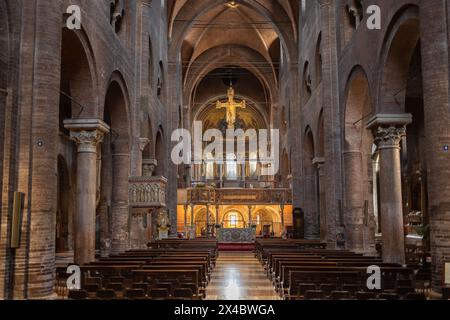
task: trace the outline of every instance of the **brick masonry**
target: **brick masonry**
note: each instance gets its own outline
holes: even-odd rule
[[[42,298],[52,295],[55,269],[58,156],[62,155],[67,164],[73,191],[76,174],[75,146],[68,142],[59,125],[59,89],[66,80],[73,96],[79,99],[71,104],[71,116],[104,119],[121,136],[120,151],[107,136],[98,157],[103,158],[98,210],[102,254],[128,249],[140,236],[131,233],[130,221],[134,219],[129,209],[127,194],[127,178],[140,170],[136,164],[140,158],[139,138],[150,139],[149,156],[165,160],[170,158],[170,134],[181,122],[188,126],[191,115],[186,110],[194,85],[183,83],[183,68],[178,64],[187,24],[171,22],[175,0],[169,1],[161,8],[161,1],[125,1],[125,15],[118,33],[110,26],[109,5],[104,1],[44,1],[0,0],[0,168],[1,172],[0,255],[0,298]],[[369,200],[373,181],[367,161],[371,142],[365,137],[360,147],[350,148],[346,145],[349,129],[349,93],[356,70],[364,75],[367,87],[367,110],[362,113],[363,121],[378,113],[404,113],[408,95],[400,90],[407,87],[409,66],[406,62],[414,55],[419,38],[422,67],[424,119],[412,119],[425,127],[426,161],[434,287],[437,291],[441,282],[443,261],[450,258],[450,162],[443,146],[450,144],[449,71],[448,47],[450,36],[446,27],[450,4],[443,0],[372,0],[381,7],[382,30],[366,30],[367,14],[356,29],[344,9],[348,1],[308,0],[305,11],[295,8],[295,30],[275,24],[283,42],[287,63],[281,65],[278,80],[268,79],[273,108],[268,120],[277,128],[287,119],[279,150],[288,154],[293,180],[294,204],[307,210],[309,236],[321,237],[332,247],[337,246],[337,238],[342,235],[347,248],[369,253],[374,249],[373,205],[369,206],[370,219],[364,217],[364,202]],[[13,191],[23,191],[26,196],[20,248],[14,252],[8,249]],[[172,227],[175,235],[178,176],[180,171],[166,160],[161,173],[168,178],[167,201]],[[80,4],[83,29],[68,36],[67,30],[63,31],[65,10],[69,4]],[[228,48],[223,45],[202,58],[218,59],[227,54]],[[123,96],[123,103],[119,106],[109,100],[107,94],[113,83],[118,84],[112,97]],[[265,59],[241,48],[235,56],[252,60]],[[317,181],[314,158],[323,158],[323,176]],[[184,18],[196,17],[197,7],[179,8]],[[162,132],[165,154],[156,154],[157,133]],[[308,131],[312,137],[313,153],[305,158],[305,152],[311,150],[305,142]],[[283,22],[279,10],[266,17]],[[305,92],[305,74],[311,78],[310,92]],[[204,0],[202,6],[215,6],[214,0]],[[104,248],[105,239],[111,239],[112,248]],[[356,134],[367,134],[362,123]],[[252,39],[242,33],[242,41],[251,43]],[[158,82],[162,87],[162,94],[158,97]],[[249,7],[254,8],[251,0],[245,0]],[[403,52],[396,49],[403,43]],[[318,181],[323,185],[310,187]],[[142,237],[149,235],[139,229]]]

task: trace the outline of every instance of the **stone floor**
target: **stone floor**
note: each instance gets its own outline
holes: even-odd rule
[[[221,252],[217,261],[217,265],[211,276],[211,281],[207,289],[207,300],[280,300],[273,287],[270,280],[266,276],[263,268],[252,252]]]

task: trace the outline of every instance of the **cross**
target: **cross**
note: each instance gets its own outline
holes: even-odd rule
[[[227,92],[228,101],[224,103],[217,101],[216,106],[217,109],[221,109],[225,108],[227,109],[226,116],[226,120],[228,125],[228,129],[234,129],[235,124],[236,120],[236,108],[246,109],[246,102],[247,101],[243,100],[239,103],[234,100],[235,96],[235,92],[232,86],[231,85]]]

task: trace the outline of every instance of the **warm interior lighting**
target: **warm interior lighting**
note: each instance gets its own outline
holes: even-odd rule
[[[237,5],[236,1],[232,1],[234,0],[230,1],[227,3],[227,5],[228,7],[233,8],[233,9],[238,7],[238,3]]]

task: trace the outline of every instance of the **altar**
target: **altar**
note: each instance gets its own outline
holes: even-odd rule
[[[222,228],[218,230],[218,238],[219,242],[226,243],[244,243],[251,242],[255,241],[256,237],[256,233],[254,228]]]

